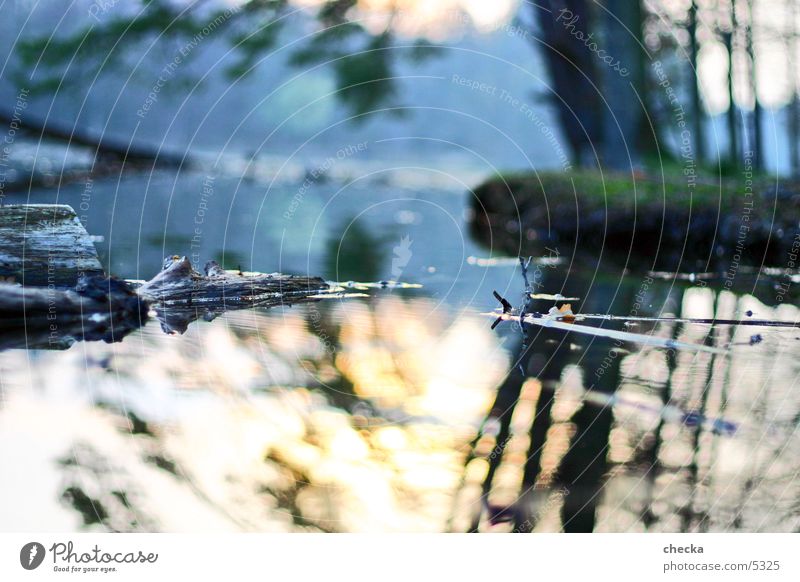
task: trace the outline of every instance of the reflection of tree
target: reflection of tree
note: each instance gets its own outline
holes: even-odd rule
[[[538,380],[541,386],[536,401],[535,410],[529,433],[529,443],[526,461],[523,469],[522,492],[519,511],[516,516],[515,528],[520,532],[532,531],[538,519],[537,508],[534,504],[537,484],[542,473],[542,458],[552,421],[552,412],[556,391],[560,382],[565,365],[571,360],[569,349],[570,338],[547,330],[541,330],[532,343],[539,346],[537,356],[528,364],[528,372]]]
[[[493,405],[466,455],[465,476],[457,491],[457,500],[471,499],[469,523],[458,515],[458,501],[449,526],[467,523],[470,531],[481,531],[497,525],[519,533],[556,528],[555,509],[560,509],[560,529],[569,532],[641,530],[692,531],[741,530],[786,528],[785,514],[763,515],[768,503],[785,503],[791,496],[781,489],[791,481],[797,438],[790,430],[784,435],[771,426],[765,411],[775,410],[774,383],[760,384],[774,373],[775,362],[764,353],[753,376],[762,380],[741,379],[735,397],[748,420],[738,420],[736,433],[723,432],[720,424],[701,420],[726,417],[732,368],[743,359],[725,355],[645,348],[629,354],[599,339],[587,343],[582,337],[537,327],[541,335],[531,336],[517,354],[526,373],[521,375],[516,364],[499,388]],[[735,343],[735,327],[661,323],[646,332],[678,342],[692,341],[719,348]],[[702,289],[675,290],[664,287],[657,291],[663,311],[701,301],[722,321],[730,317],[728,296],[715,296]],[[601,283],[576,295],[590,295],[585,307],[589,312],[610,311],[611,304],[626,305],[635,300],[631,288],[614,289]],[[581,398],[574,397],[575,376],[563,372],[574,361],[582,368]],[[752,446],[759,452],[740,460],[730,457],[733,449]],[[479,483],[471,469],[479,461],[487,468]],[[584,343],[578,352],[570,348],[571,342]],[[511,503],[508,498],[511,489],[519,493]],[[738,472],[732,472],[731,463],[743,465]]]
[[[513,524],[513,532],[532,532],[542,516],[542,506],[538,501],[556,484],[562,495],[562,523],[565,531],[590,532],[594,529],[596,509],[602,498],[601,493],[606,477],[609,436],[613,418],[611,407],[586,402],[580,405],[568,421],[574,429],[574,437],[565,436],[569,431],[554,431],[553,411],[563,379],[564,368],[576,358],[571,352],[571,342],[579,340],[555,330],[531,326],[525,329],[526,339],[521,344],[511,371],[498,389],[495,401],[467,455],[467,467],[477,456],[478,443],[490,435],[495,445],[487,459],[487,472],[481,485],[480,502],[474,505],[469,530],[476,533],[486,521],[490,525],[507,522]],[[493,502],[493,490],[496,475],[507,455],[509,445],[518,436],[512,433],[512,420],[519,405],[522,386],[531,379],[538,384],[539,389],[534,396],[533,409],[528,430],[528,444],[522,465],[522,476],[517,499],[512,505]],[[603,342],[590,342],[579,361],[588,375],[600,367],[610,348]],[[615,358],[613,363],[588,389],[612,395],[620,383],[619,360]],[[612,295],[600,286],[587,306],[587,310],[597,310]],[[565,453],[551,452],[545,464],[544,458],[547,446],[559,449],[564,445]],[[631,289],[622,297],[630,299]],[[555,282],[551,280],[546,284],[553,286]]]
[[[363,221],[353,220],[343,223],[341,235],[331,237],[328,242],[325,262],[326,268],[326,275],[340,281],[376,281],[380,279],[386,263],[385,258],[385,239],[372,234]]]
[[[569,421],[576,427],[574,434],[556,472],[554,481],[562,487],[566,493],[561,511],[564,532],[591,532],[595,529],[597,508],[601,504],[608,470],[609,439],[613,421],[613,410],[611,405],[600,405],[584,401]],[[584,371],[584,382],[587,390],[613,396],[619,388],[621,379],[621,358],[614,357],[606,369],[602,367],[615,347],[603,341],[591,341],[581,357],[580,364]],[[590,312],[608,312],[613,305],[633,305],[633,288],[629,286],[621,290],[602,283],[583,290],[581,295],[588,298],[583,307]],[[602,368],[603,374],[597,374]]]

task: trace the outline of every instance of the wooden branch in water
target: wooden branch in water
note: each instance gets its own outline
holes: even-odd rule
[[[54,205],[37,204],[0,206],[0,276],[4,281],[17,282],[27,286],[42,286],[71,287],[76,284],[81,275],[97,276],[103,273],[92,239],[83,226],[72,208],[66,205]]]
[[[173,256],[166,259],[162,270],[149,281],[139,284],[105,277],[91,239],[71,207],[59,205],[19,205],[0,207],[0,307],[0,350],[12,347],[64,348],[77,341],[119,341],[130,332],[144,325],[153,311],[166,333],[184,333],[191,322],[201,318],[209,321],[225,311],[259,307],[270,307],[315,301],[325,296],[333,297],[341,289],[319,278],[279,274],[245,273],[226,271],[213,261],[206,264],[204,274],[197,272],[186,257]]]
[[[201,318],[209,322],[226,311],[258,307],[271,307],[316,301],[337,290],[321,278],[274,274],[239,274],[223,270],[213,260],[207,264],[205,275],[195,272],[187,257],[168,257],[164,270],[137,288],[128,282],[103,276],[83,277],[74,289],[60,289],[49,287],[24,287],[13,284],[0,284],[0,349],[19,348],[65,349],[77,341],[120,341],[128,334],[144,325],[154,313],[165,333],[184,333],[192,322]]]
[[[176,256],[165,259],[164,269],[152,279],[137,289],[138,293],[152,302],[163,305],[180,306],[245,307],[290,303],[293,296],[301,297],[329,290],[331,286],[321,278],[287,275],[278,273],[266,274],[257,273],[247,274],[224,270],[214,261],[210,261],[205,265],[205,275],[196,272],[187,258]]]
[[[335,290],[323,278],[275,274],[250,273],[244,274],[224,270],[214,260],[206,263],[204,275],[195,271],[187,257],[174,256],[166,258],[164,269],[152,279],[139,287],[136,292],[154,307],[163,330],[168,333],[184,333],[191,322],[201,318],[210,321],[222,312],[257,307],[272,307],[319,300],[321,295]]]

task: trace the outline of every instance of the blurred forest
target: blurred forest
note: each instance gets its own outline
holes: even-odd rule
[[[135,68],[155,46],[180,46],[180,71],[169,71],[190,86],[204,79],[186,63],[201,62],[213,43],[201,43],[210,34],[227,40],[224,73],[231,83],[249,76],[280,47],[289,46],[288,62],[299,70],[328,67],[335,77],[335,97],[345,106],[351,121],[358,124],[376,111],[393,115],[409,114],[397,85],[398,67],[437,58],[439,44],[452,45],[452,34],[471,28],[500,30],[525,39],[533,55],[544,61],[548,79],[543,87],[533,87],[537,103],[552,110],[573,165],[630,171],[670,157],[685,167],[687,161],[715,172],[741,167],[746,156],[755,171],[766,169],[767,149],[773,150],[773,165],[792,175],[800,174],[798,82],[798,27],[800,8],[795,0],[676,0],[630,1],[546,0],[540,2],[500,3],[492,10],[473,2],[422,3],[411,0],[337,0],[321,1],[255,0],[236,2],[149,0],[140,4],[92,3],[86,18],[67,33],[27,36],[17,41],[11,65],[14,83],[36,98],[95,82],[104,75]],[[29,117],[24,122],[29,129],[65,139],[56,119],[48,128]],[[90,143],[93,139],[78,125],[67,136]],[[0,109],[3,124],[13,121],[13,111],[7,106]],[[776,127],[789,147],[777,147]],[[304,24],[296,24],[300,7]]]

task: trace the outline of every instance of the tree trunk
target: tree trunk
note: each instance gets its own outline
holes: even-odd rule
[[[541,30],[542,38],[535,36],[537,50],[541,50],[549,74],[552,92],[552,102],[556,107],[561,128],[566,138],[572,159],[579,165],[589,166],[595,163],[596,149],[602,142],[602,124],[601,120],[602,102],[599,97],[599,79],[596,67],[596,58],[575,35],[579,33],[586,36],[594,28],[591,24],[591,14],[586,0],[544,0],[530,5]]]
[[[691,85],[692,107],[692,120],[694,136],[695,152],[696,162],[699,164],[703,163],[706,157],[703,128],[703,121],[704,117],[701,100],[700,83],[697,66],[698,45],[697,38],[697,2],[693,0],[689,10],[687,31],[689,35],[690,45]]]
[[[786,39],[787,69],[787,79],[789,79],[791,95],[788,105],[788,122],[789,160],[790,171],[793,177],[800,177],[800,102],[798,98],[797,75],[797,63],[796,59],[797,43],[797,20],[800,15],[800,5],[794,0],[788,0],[787,10],[790,17],[790,24]]]
[[[730,10],[732,23],[730,32],[723,32],[722,34],[728,57],[729,66],[727,79],[729,102],[729,107],[727,113],[727,119],[729,143],[729,161],[734,166],[738,166],[739,152],[738,136],[736,115],[737,111],[734,95],[734,46],[733,39],[737,26],[737,22],[735,8],[735,0],[731,0]]]
[[[750,82],[752,89],[754,103],[752,129],[752,138],[749,143],[751,151],[753,152],[753,167],[756,171],[764,168],[763,151],[762,106],[758,96],[756,66],[756,59],[753,40],[754,18],[754,6],[753,0],[748,0],[748,16],[749,20],[746,27],[746,48],[749,62]]]
[[[645,110],[641,104],[646,103],[642,62],[644,50],[640,43],[642,23],[642,15],[639,0],[605,0],[605,9],[597,10],[604,34],[598,45],[618,66],[600,61],[602,92],[605,102],[601,102],[604,120],[602,152],[604,165],[611,170],[630,171],[641,163],[641,154],[646,153],[642,149],[642,126],[645,122]],[[600,56],[599,52],[593,56],[596,60]]]

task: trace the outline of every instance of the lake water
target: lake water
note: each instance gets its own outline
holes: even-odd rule
[[[298,307],[228,313],[212,322],[195,322],[183,336],[165,335],[153,321],[118,344],[82,343],[62,352],[10,350],[0,354],[0,465],[9,468],[0,487],[0,522],[6,530],[228,531],[797,531],[800,526],[800,459],[798,369],[800,329],[672,322],[606,323],[608,327],[720,350],[668,349],[547,328],[534,328],[527,346],[513,321],[491,330],[494,290],[519,306],[526,286],[515,261],[481,262],[492,254],[468,236],[469,190],[483,177],[464,168],[448,172],[397,163],[354,162],[344,153],[341,159],[294,163],[265,159],[250,165],[228,160],[226,172],[203,168],[132,175],[15,195],[9,202],[57,202],[73,205],[93,236],[107,271],[123,278],[148,279],[158,271],[166,254],[188,255],[198,265],[215,258],[228,268],[319,275],[334,281],[398,280],[423,285],[418,289],[370,289],[368,298],[327,301]],[[605,261],[595,270],[562,256],[560,265],[531,266],[536,291],[581,298],[570,302],[575,313],[800,322],[793,290],[776,287],[789,279],[744,273],[729,290],[722,279],[627,272]],[[546,312],[555,302],[538,299],[535,309]]]

